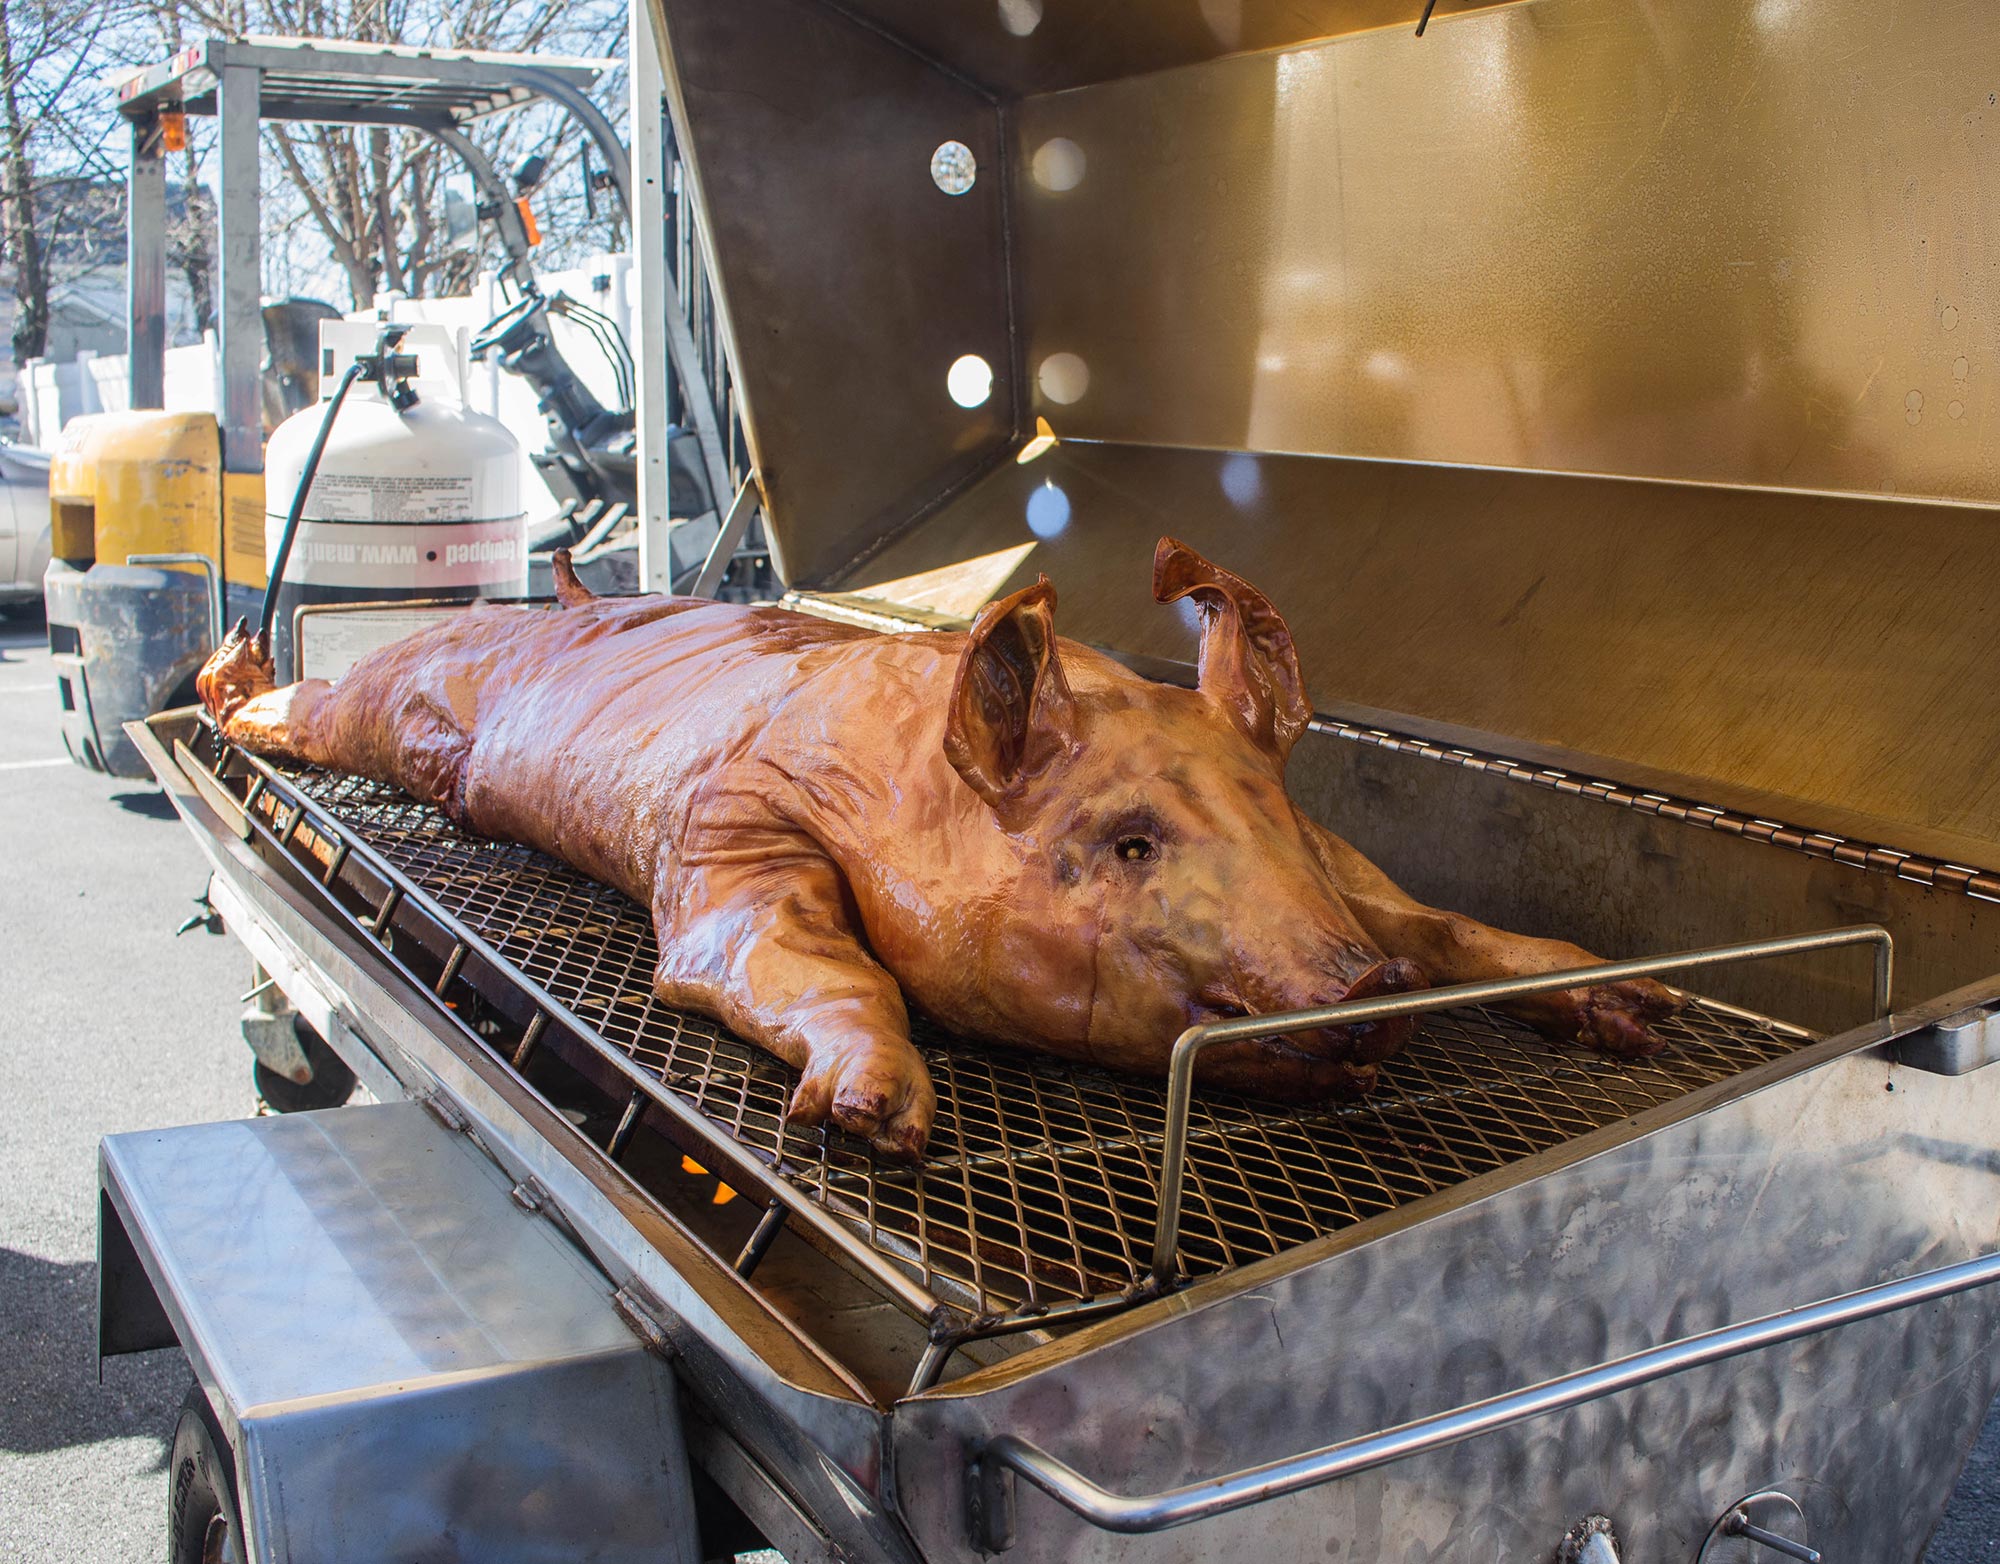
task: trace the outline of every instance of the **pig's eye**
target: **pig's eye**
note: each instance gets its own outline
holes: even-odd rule
[[[1115,851],[1120,859],[1129,862],[1145,862],[1155,860],[1159,854],[1157,843],[1149,837],[1141,835],[1127,835],[1116,840]]]

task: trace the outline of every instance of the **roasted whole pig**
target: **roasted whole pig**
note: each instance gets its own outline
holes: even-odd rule
[[[200,696],[228,739],[250,750],[394,783],[475,833],[532,844],[650,907],[661,954],[654,985],[664,1003],[706,1012],[803,1072],[789,1109],[795,1123],[832,1122],[897,1158],[921,1152],[935,1112],[932,1082],[909,1038],[906,999],[959,1034],[1132,1071],[1163,1072],[1174,1038],[1192,1022],[1591,963],[1577,946],[1505,933],[1413,901],[1351,846],[1299,813],[1284,790],[1285,763],[1310,714],[1288,627],[1261,592],[1167,538],[1153,560],[1157,600],[1193,599],[1201,621],[1198,689],[1160,685],[1054,632],[1055,590],[1045,579],[987,607],[967,633],[876,634],[787,611],[668,597],[594,598],[557,555],[558,609],[480,606],[369,655],[335,684],[312,680],[274,689],[266,650],[239,627],[201,673]],[[1231,1090],[1292,1101],[1365,1090],[1411,1028],[1396,1021],[1212,1047],[1198,1079]],[[1516,1008],[1543,1031],[1621,1055],[1655,1048],[1647,1023],[1676,1006],[1668,989],[1641,981],[1541,995]]]

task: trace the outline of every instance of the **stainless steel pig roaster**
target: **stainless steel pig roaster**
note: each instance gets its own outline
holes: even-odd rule
[[[783,1067],[650,995],[653,936],[639,908],[526,849],[471,839],[391,790],[231,754],[185,712],[134,733],[213,861],[215,906],[380,1094],[429,1100],[600,1266],[623,1314],[675,1364],[694,1464],[793,1559],[1702,1559],[1919,1557],[2000,1376],[2000,1023],[2000,662],[2000,119],[1991,83],[2000,14],[1944,2],[1444,1],[1419,37],[1417,1],[654,0],[679,148],[695,192],[768,532],[798,607],[897,628],[950,623],[1040,570],[1058,582],[1064,632],[1183,678],[1193,631],[1146,594],[1152,539],[1173,532],[1270,591],[1293,626],[1321,716],[1293,761],[1294,796],[1429,900],[1627,958],[1697,950],[1657,966],[1701,993],[1657,1059],[1619,1063],[1546,1043],[1464,994],[1440,996],[1374,1099],[1298,1112],[925,1037],[942,1109],[924,1164],[892,1168],[840,1135],[785,1130]]]

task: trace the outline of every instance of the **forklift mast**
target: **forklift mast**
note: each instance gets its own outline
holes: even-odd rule
[[[466,50],[437,50],[254,36],[202,41],[120,84],[117,105],[130,130],[128,307],[131,407],[161,408],[165,396],[165,126],[176,115],[214,116],[219,125],[221,421],[222,482],[263,473],[259,130],[262,122],[387,126],[429,134],[446,145],[468,171],[505,253],[500,274],[516,302],[480,336],[482,344],[535,387],[550,428],[551,453],[538,465],[570,513],[610,522],[636,510],[640,523],[641,587],[672,590],[676,583],[666,539],[668,520],[729,506],[722,564],[747,528],[755,498],[727,421],[726,358],[700,352],[679,300],[693,297],[676,274],[677,223],[661,198],[678,186],[659,93],[634,80],[634,117],[641,157],[641,188],[635,193],[631,158],[590,91],[609,62]],[[641,355],[665,345],[667,364],[634,366],[632,407],[608,411],[584,385],[556,347],[549,317],[581,310],[570,300],[542,296],[531,271],[532,241],[514,194],[467,130],[472,122],[538,101],[555,102],[577,120],[632,223],[640,291]],[[262,586],[262,505],[236,503],[225,531],[223,577],[232,584]],[[662,313],[670,317],[657,337],[647,330]]]

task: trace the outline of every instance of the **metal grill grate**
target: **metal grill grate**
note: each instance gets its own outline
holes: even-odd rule
[[[1165,1084],[963,1042],[920,1024],[916,1039],[934,1075],[941,1106],[925,1160],[912,1168],[877,1162],[865,1144],[834,1131],[791,1129],[782,1119],[796,1073],[705,1019],[665,1008],[650,992],[657,950],[647,914],[627,898],[526,847],[472,838],[396,790],[348,777],[303,772],[293,784],[536,983],[943,1300],[990,1320],[1022,1318],[1065,1304],[1129,1293],[1147,1276],[1157,1205]],[[1431,1014],[1367,1101],[1288,1109],[1207,1091],[1195,1103],[1180,1249],[1192,1277],[1243,1264],[1352,1225],[1787,1054],[1808,1035],[1702,1004],[1664,1025],[1669,1048],[1648,1061],[1615,1061],[1551,1043],[1499,1013],[1476,1009]]]

